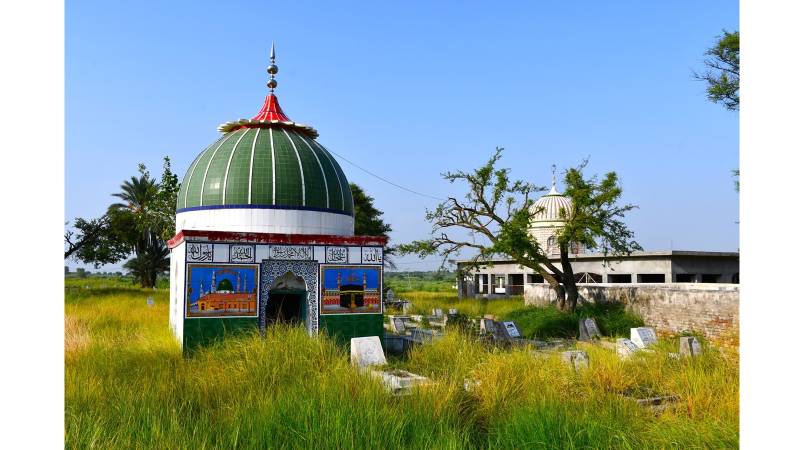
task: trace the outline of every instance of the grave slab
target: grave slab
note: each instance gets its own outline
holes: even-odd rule
[[[371,366],[379,366],[387,364],[387,362],[378,336],[369,336],[367,337],[351,338],[351,364],[361,369]]]
[[[629,357],[641,349],[629,339],[625,338],[617,339],[616,348],[617,353],[620,358],[625,359]]]
[[[593,318],[579,319],[579,341],[591,341],[596,339],[600,339],[602,336],[596,322]]]
[[[589,363],[589,359],[587,353],[581,350],[577,350],[575,351],[568,351],[562,352],[562,361],[569,364],[574,370],[578,371],[583,369],[588,368]]]
[[[428,378],[403,370],[395,370],[388,371],[370,370],[371,374],[379,379],[386,389],[391,393],[398,395],[408,394],[413,386],[429,384],[431,382]]]
[[[696,337],[690,336],[685,336],[680,338],[680,342],[679,349],[681,356],[695,357],[700,355],[702,352],[702,347],[700,341]]]
[[[655,330],[651,327],[639,327],[637,328],[631,328],[631,336],[630,340],[640,348],[646,348],[656,343],[657,343],[657,336]]]

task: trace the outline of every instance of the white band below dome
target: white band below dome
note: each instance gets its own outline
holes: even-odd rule
[[[306,210],[282,209],[230,208],[220,209],[202,209],[179,212],[176,216],[176,233],[184,229],[240,232],[296,234],[312,234],[350,236],[354,235],[354,218],[344,214]]]

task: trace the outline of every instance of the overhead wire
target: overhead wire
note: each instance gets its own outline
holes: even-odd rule
[[[329,149],[327,150],[333,154],[357,168],[374,177],[397,188],[401,189],[419,196],[425,197],[436,200],[441,201],[445,201],[446,199],[439,197],[423,193],[403,186],[393,182],[364,168],[353,162],[341,155]]]

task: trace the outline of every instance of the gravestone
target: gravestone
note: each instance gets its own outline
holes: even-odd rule
[[[638,346],[630,340],[625,338],[622,338],[617,340],[616,348],[618,356],[623,359],[628,357],[639,350]]]
[[[497,320],[497,317],[495,315],[491,314],[485,314],[484,317],[485,319],[489,319],[495,321]]]
[[[511,321],[507,321],[505,322],[501,322],[502,326],[501,328],[505,330],[506,334],[513,339],[520,338],[521,334],[518,329],[515,322]]]
[[[429,343],[442,336],[441,332],[435,332],[434,330],[414,328],[411,332],[411,340],[416,343]]]
[[[387,364],[387,362],[378,336],[371,336],[367,337],[351,338],[351,364],[359,368],[365,368],[371,366],[378,366]]]
[[[485,318],[480,320],[480,333],[486,335],[491,335],[495,333],[496,325],[494,320]]]
[[[699,340],[692,336],[686,336],[680,338],[680,355],[685,356],[695,357],[702,353],[702,347]]]
[[[395,294],[393,290],[390,288],[386,293],[386,301],[391,303],[392,302],[393,302],[395,298]]]
[[[640,348],[646,348],[653,344],[657,343],[657,337],[654,329],[650,327],[639,327],[637,328],[631,328],[631,336],[630,340]]]
[[[438,308],[436,308],[432,310],[432,314],[434,317],[441,318],[444,316],[442,309]]]
[[[153,297],[147,297],[146,302],[148,307],[153,307],[155,303]]]
[[[402,334],[406,334],[405,318],[401,317],[395,317],[393,320],[394,327],[397,333]]]
[[[396,395],[402,395],[409,394],[413,386],[429,384],[431,382],[428,378],[403,370],[393,369],[395,370],[383,371],[374,370],[369,373],[381,380],[381,382],[388,391]]]
[[[588,368],[589,362],[588,354],[584,351],[578,350],[576,351],[568,351],[562,352],[562,361],[566,362],[572,366],[574,370],[578,371],[585,368]]]
[[[396,316],[390,315],[389,318],[390,327],[393,332],[400,334],[405,334],[406,330],[405,321],[408,317],[400,316]]]
[[[593,318],[579,319],[579,341],[590,341],[596,339],[600,339],[602,336],[596,323]]]
[[[458,314],[458,310],[454,308],[450,308],[448,311],[449,316],[450,315],[454,315]]]

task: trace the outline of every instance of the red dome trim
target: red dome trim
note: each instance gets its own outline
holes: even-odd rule
[[[285,122],[289,122],[290,120],[281,109],[277,97],[270,92],[265,99],[264,104],[258,114],[251,119],[257,121],[270,121],[275,120]]]

